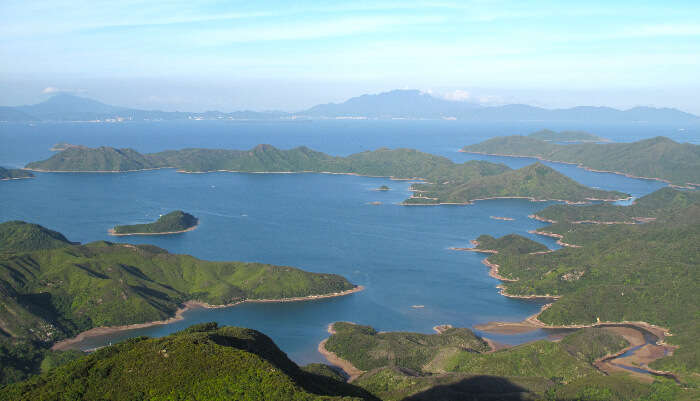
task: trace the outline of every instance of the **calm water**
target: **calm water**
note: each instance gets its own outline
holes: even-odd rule
[[[396,204],[409,196],[408,183],[378,178],[315,174],[178,174],[173,169],[123,174],[37,174],[36,179],[0,182],[0,221],[19,219],[38,223],[64,233],[70,240],[85,242],[102,239],[118,242],[155,244],[175,253],[186,253],[208,260],[243,260],[295,266],[310,271],[339,273],[367,290],[347,297],[310,302],[244,305],[226,309],[189,311],[182,322],[89,340],[79,345],[86,349],[136,335],[161,336],[197,322],[210,321],[259,329],[269,335],[299,364],[324,360],[315,347],[326,335],[326,325],[342,319],[375,326],[378,330],[407,330],[429,332],[434,325],[445,323],[466,327],[493,320],[519,320],[539,310],[540,302],[508,299],[497,294],[498,281],[489,277],[479,254],[451,251],[447,248],[464,245],[484,232],[496,236],[517,232],[556,248],[551,240],[526,233],[542,224],[526,217],[549,204],[515,200],[482,201],[470,206],[403,207]],[[132,124],[76,124],[0,125],[0,166],[18,166],[50,156],[49,147],[56,142],[132,147],[143,152],[192,147],[248,148],[262,142],[285,148],[301,145],[339,155],[382,146],[410,147],[450,157],[458,161],[480,158],[520,167],[532,160],[467,155],[456,152],[461,146],[497,135],[532,131],[542,126],[474,125],[450,122],[325,121],[305,123],[239,123],[205,122]],[[147,222],[173,209],[183,209],[201,218],[199,229],[177,236],[147,237],[108,237],[105,231],[116,224]],[[586,185],[618,190],[641,196],[663,186],[658,182],[602,173],[591,173],[569,165],[551,165]],[[620,141],[676,133],[675,139],[696,142],[698,128],[630,126],[604,126],[594,132]],[[517,343],[548,335],[538,330],[521,336],[489,336],[500,342]],[[490,215],[513,217],[514,221],[491,220]],[[391,192],[372,191],[380,185],[389,185]],[[367,204],[381,200],[381,206]],[[411,305],[425,305],[421,310]]]

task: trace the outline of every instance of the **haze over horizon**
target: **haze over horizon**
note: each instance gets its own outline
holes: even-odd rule
[[[695,68],[700,61],[700,4],[688,1],[659,4],[655,2],[588,2],[581,4],[537,1],[528,4],[512,1],[486,2],[337,2],[330,4],[271,2],[258,3],[157,1],[95,2],[55,1],[23,2],[11,0],[0,4],[0,32],[4,39],[0,54],[6,62],[0,66],[0,105],[12,106],[37,103],[58,92],[71,92],[110,104],[147,109],[201,111],[217,109],[225,112],[244,109],[298,111],[320,103],[341,102],[353,96],[413,87],[439,97],[488,104],[523,103],[552,109],[586,105],[625,109],[637,106],[672,107],[700,115],[696,94],[700,89],[700,77]]]

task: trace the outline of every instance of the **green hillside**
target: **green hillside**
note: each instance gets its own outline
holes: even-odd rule
[[[638,199],[630,206],[605,205],[601,204],[578,207],[572,207],[565,205],[552,205],[537,213],[538,217],[559,222],[583,222],[587,221],[610,222],[620,222],[633,223],[646,220],[650,218],[656,218],[665,214],[672,213],[700,201],[700,192],[686,191],[680,191],[666,187]]]
[[[27,164],[26,168],[39,171],[79,171],[102,172],[127,171],[149,169],[161,167],[148,157],[128,148],[122,149],[118,149],[109,147],[89,148],[81,146],[71,146],[55,154],[48,159],[42,162],[36,162]]]
[[[446,183],[428,184],[414,184],[413,188],[419,191],[414,197],[406,200],[406,204],[419,203],[467,203],[475,200],[499,197],[519,197],[532,198],[536,200],[548,200],[552,199],[579,202],[595,199],[622,199],[629,196],[620,192],[598,190],[586,187],[551,168],[538,163],[515,170],[507,171],[501,174],[485,176],[462,182],[451,181]]]
[[[24,178],[29,178],[34,176],[30,171],[19,169],[9,169],[0,167],[0,180],[6,180]]]
[[[573,130],[556,132],[548,129],[544,129],[530,134],[529,133],[528,137],[544,141],[561,142],[597,142],[606,141],[605,139],[593,134],[586,132]]]
[[[72,245],[60,234],[36,225],[20,222],[8,222],[0,225],[0,237],[3,250],[0,254],[0,358],[3,362],[0,372],[0,384],[16,380],[38,370],[47,353],[46,348],[57,341],[94,327],[122,325],[162,320],[172,317],[184,301],[195,300],[217,305],[257,299],[275,299],[332,294],[356,288],[339,275],[306,272],[290,267],[238,262],[208,262],[186,255],[176,255],[150,245],[115,244],[101,241],[82,245]]]
[[[72,245],[62,234],[52,230],[47,229],[39,225],[27,223],[22,221],[11,221],[0,223],[0,254],[10,252],[24,252],[36,250],[57,248]]]
[[[167,233],[171,233],[183,231],[195,227],[198,223],[198,219],[190,214],[179,210],[160,216],[156,222],[146,224],[124,225],[115,226],[113,230],[112,230],[114,234],[144,234]]]
[[[573,224],[563,222],[539,229],[543,232],[552,232],[563,235],[563,241],[581,246],[581,248],[565,248],[546,254],[497,254],[488,257],[489,261],[500,265],[498,273],[519,281],[503,283],[507,293],[515,295],[549,294],[563,296],[540,315],[539,319],[545,323],[560,325],[593,323],[597,321],[642,321],[669,328],[674,335],[667,340],[680,346],[674,354],[656,361],[653,366],[680,374],[687,380],[694,381],[700,372],[700,349],[696,340],[699,334],[700,296],[697,287],[700,276],[700,199],[683,192],[665,189],[639,202],[647,211],[659,217],[650,223],[627,225]],[[677,199],[681,206],[668,211],[666,202],[653,202],[654,199]],[[592,206],[580,207],[566,206],[571,209],[600,208]],[[602,208],[618,209],[610,205]],[[613,214],[603,209],[602,214]],[[565,211],[561,215],[571,215]]]
[[[523,254],[527,253],[547,251],[547,247],[540,243],[518,235],[510,234],[499,238],[495,238],[489,235],[484,234],[475,239],[478,244],[476,248],[484,250],[494,250],[500,253],[508,253]]]
[[[3,388],[0,392],[0,400],[71,400],[281,400],[374,400],[373,396],[358,387],[300,369],[265,335],[254,330],[235,327],[217,327],[216,323],[194,325],[183,331],[161,338],[138,337],[97,351],[88,356],[75,360],[41,375]]]
[[[691,399],[697,392],[688,392],[670,381],[661,379],[651,384],[643,383],[624,374],[605,376],[591,364],[596,359],[619,351],[630,345],[625,339],[611,331],[599,328],[580,329],[566,336],[559,342],[537,341],[490,353],[486,343],[467,329],[451,329],[439,334],[428,334],[400,332],[378,332],[371,327],[338,322],[333,324],[334,332],[326,342],[326,348],[366,372],[352,382],[385,400],[597,400],[630,400]],[[586,394],[597,394],[597,398],[588,398]]]
[[[597,170],[614,171],[636,176],[662,179],[678,185],[696,184],[700,185],[700,146],[688,143],[678,143],[666,137],[657,137],[630,143],[584,144],[574,144],[562,145],[522,136],[508,136],[490,139],[481,143],[464,147],[462,151],[480,153],[518,156],[537,157],[549,160],[580,164],[585,167]]]

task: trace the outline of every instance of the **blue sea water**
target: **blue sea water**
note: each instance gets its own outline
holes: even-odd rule
[[[446,323],[464,327],[495,320],[519,320],[538,311],[543,302],[509,299],[497,294],[497,280],[490,278],[481,260],[485,255],[448,250],[486,233],[496,236],[517,232],[556,248],[554,241],[527,233],[543,224],[527,217],[550,203],[519,200],[489,200],[467,206],[405,207],[397,204],[410,195],[407,182],[379,178],[316,174],[243,174],[233,173],[179,174],[172,169],[118,174],[38,173],[35,179],[0,182],[0,221],[19,219],[37,223],[61,232],[74,241],[106,240],[129,243],[151,243],[175,253],[187,253],[203,259],[253,261],[294,266],[310,271],[338,273],[367,289],[346,297],[296,303],[248,304],[222,309],[196,309],[186,312],[184,321],[89,339],[79,344],[84,350],[136,335],[162,336],[197,322],[211,321],[254,328],[265,332],[293,359],[302,364],[324,360],[315,347],[324,338],[328,323],[342,320],[372,325],[379,330],[405,330],[429,332],[434,325]],[[143,152],[192,147],[246,149],[263,142],[286,148],[303,145],[338,156],[379,147],[409,147],[446,156],[456,161],[479,158],[519,167],[533,162],[526,159],[470,155],[456,152],[461,146],[498,135],[529,132],[544,127],[533,124],[514,125],[482,125],[437,121],[328,121],[297,123],[238,123],[205,121],[114,124],[0,124],[0,166],[20,166],[52,155],[48,148],[56,142],[131,147]],[[174,209],[186,210],[200,218],[199,229],[176,236],[109,237],[106,230],[114,225],[146,222]],[[662,187],[663,183],[604,173],[592,173],[571,165],[549,164],[585,185],[623,191],[638,197]],[[594,132],[620,142],[661,135],[697,143],[698,128],[634,126],[599,126]],[[517,343],[549,335],[545,330],[515,336],[489,335],[499,342]],[[372,190],[382,184],[393,188],[386,193]],[[513,217],[514,221],[493,220],[489,216]],[[553,129],[588,128],[547,125]]]

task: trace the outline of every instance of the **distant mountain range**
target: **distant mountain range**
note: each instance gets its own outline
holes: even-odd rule
[[[344,119],[452,119],[472,121],[519,121],[652,122],[700,122],[700,117],[672,108],[637,107],[625,110],[603,107],[583,106],[565,109],[548,109],[522,104],[514,104],[499,106],[485,106],[475,103],[441,99],[416,90],[395,90],[384,93],[354,97],[342,103],[331,103],[318,105],[303,111],[292,113],[273,111],[269,112],[239,111],[229,113],[210,111],[201,113],[189,112],[169,112],[153,110],[142,110],[108,105],[97,101],[68,94],[58,94],[44,102],[34,105],[11,107],[0,107],[0,121],[20,122],[31,121],[74,121],[177,120],[189,119],[202,120],[249,120],[306,119]]]

